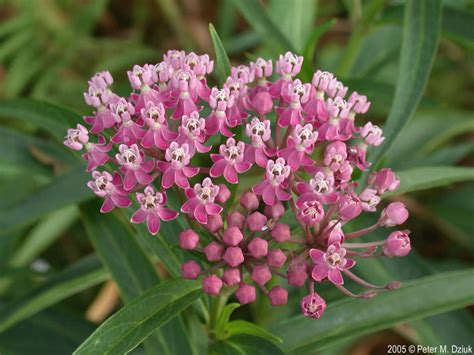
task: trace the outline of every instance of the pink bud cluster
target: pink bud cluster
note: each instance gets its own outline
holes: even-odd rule
[[[299,287],[307,286],[310,292],[300,302],[303,315],[318,319],[324,312],[327,303],[315,290],[315,284],[328,281],[349,297],[371,298],[382,290],[390,290],[400,286],[396,281],[383,286],[373,285],[351,272],[357,258],[377,256],[404,256],[410,252],[409,230],[394,231],[384,240],[373,242],[353,242],[380,227],[392,227],[403,224],[408,219],[408,211],[401,202],[393,202],[383,209],[375,225],[350,233],[344,232],[344,226],[364,212],[375,213],[384,193],[396,190],[400,181],[389,168],[372,173],[359,194],[353,174],[356,169],[363,171],[371,164],[365,160],[367,148],[383,144],[383,130],[370,122],[358,127],[355,116],[367,112],[370,106],[367,97],[354,92],[345,99],[348,89],[332,73],[316,71],[310,84],[296,78],[301,69],[303,58],[289,52],[279,57],[274,66],[271,60],[258,59],[247,66],[234,67],[222,87],[208,87],[207,77],[214,69],[209,56],[173,50],[165,54],[161,63],[136,65],[127,73],[133,92],[126,98],[112,92],[113,79],[109,72],[96,73],[83,97],[96,111],[83,119],[90,129],[80,124],[68,130],[64,144],[74,150],[82,150],[93,178],[87,185],[104,200],[101,211],[109,212],[116,207],[127,208],[136,200],[140,206],[131,217],[131,223],[145,223],[153,236],[159,232],[161,222],[176,219],[181,211],[190,226],[179,235],[179,247],[201,257],[188,260],[182,266],[182,276],[187,279],[202,278],[203,292],[217,296],[225,286],[233,292],[241,304],[254,302],[259,289],[276,306],[287,304],[288,290],[275,282],[277,278],[285,279],[288,285]],[[180,212],[167,208],[167,189],[182,200]],[[252,186],[242,193],[237,204],[234,199],[230,186],[240,183],[244,175],[246,186]],[[354,294],[344,286],[344,277],[368,289],[365,293]],[[287,211],[300,226],[292,231],[281,219]],[[209,142],[217,134],[222,142],[213,146]],[[196,161],[209,161],[209,166],[198,166]]]

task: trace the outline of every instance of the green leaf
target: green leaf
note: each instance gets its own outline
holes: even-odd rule
[[[62,272],[52,277],[41,286],[20,299],[9,304],[0,312],[0,333],[6,330],[17,323],[58,302],[68,297],[104,281],[109,277],[109,273],[95,256],[87,257],[74,264]]]
[[[218,339],[224,339],[225,335],[225,329],[228,322],[233,311],[241,306],[239,303],[228,303],[222,310],[217,319],[214,331],[215,331],[217,340]]]
[[[35,258],[45,250],[60,237],[65,230],[78,220],[79,214],[77,206],[71,205],[52,213],[39,222],[27,236],[18,249],[11,257],[10,267],[18,267],[25,266],[32,262]]]
[[[68,128],[81,121],[81,117],[77,114],[69,110],[49,103],[41,102],[29,99],[15,99],[13,100],[4,100],[0,101],[0,117],[6,118],[10,118],[25,122],[29,124],[33,124],[38,127],[47,130],[55,137],[62,142]]]
[[[400,180],[400,185],[398,189],[383,196],[391,196],[404,193],[448,185],[454,183],[464,181],[470,181],[474,180],[474,168],[460,167],[452,167],[435,166],[431,167],[427,167],[415,168],[404,171],[396,172]]]
[[[310,32],[314,25],[316,16],[317,1],[311,0],[293,0],[290,6],[287,0],[270,0],[268,11],[274,23],[277,23],[279,28],[285,35],[299,53],[303,53],[304,46],[308,38]]]
[[[249,23],[261,37],[270,41],[275,42],[280,46],[282,50],[289,50],[296,53],[297,51],[294,45],[286,36],[268,15],[268,13],[265,8],[261,5],[259,1],[251,0],[233,0],[234,4],[240,11]]]
[[[394,141],[404,126],[414,114],[419,103],[428,79],[434,59],[436,55],[440,36],[441,14],[441,0],[420,0],[418,1],[406,1],[405,6],[404,23],[402,37],[402,46],[400,56],[399,75],[392,105],[384,130],[385,141],[369,158],[372,163],[371,171],[376,168],[382,157]]]
[[[171,280],[162,283],[148,290],[139,297],[135,299],[107,320],[73,353],[77,355],[94,353],[107,354],[112,354],[127,353],[136,347],[154,331],[177,315],[200,297],[201,293],[200,289],[201,287],[199,282],[184,280]]]
[[[74,350],[81,342],[85,338],[95,329],[94,325],[84,320],[80,317],[56,310],[47,310],[27,319],[13,327],[5,331],[0,333],[0,353],[5,354],[24,355],[39,354],[58,355],[71,354]]]
[[[254,336],[270,341],[274,343],[283,343],[282,339],[274,335],[267,330],[253,323],[247,321],[241,320],[236,320],[228,323],[226,326],[225,332],[228,337],[232,337],[239,334],[245,334]]]
[[[69,205],[81,202],[93,197],[91,191],[87,188],[86,183],[91,177],[84,170],[84,166],[80,165],[57,177],[51,180],[49,184],[40,188],[32,193],[23,201],[4,212],[0,216],[0,224],[2,228],[0,235],[14,228],[30,223],[47,214]]]
[[[221,342],[214,343],[210,351],[211,354],[222,355],[243,355],[247,354],[258,355],[278,355],[283,353],[279,347],[272,343],[256,336],[246,335],[238,335]]]
[[[318,42],[322,35],[323,35],[337,23],[337,19],[331,19],[314,28],[312,32],[310,33],[306,42],[304,46],[303,55],[304,58],[303,69],[304,80],[310,81],[314,72],[313,63],[314,65],[314,57],[316,46]]]
[[[209,24],[209,30],[214,49],[215,53],[216,63],[216,68],[220,84],[223,84],[226,79],[230,74],[231,70],[230,62],[224,47],[221,40],[212,24]]]
[[[467,9],[463,10],[445,6],[443,10],[443,23],[442,21],[443,32],[447,37],[464,45],[474,50],[474,28],[472,25],[474,22],[474,13]]]
[[[282,347],[285,352],[296,353],[302,353],[324,349],[338,342],[375,331],[388,328],[398,323],[419,319],[463,307],[472,303],[474,296],[474,269],[441,273],[407,282],[400,289],[389,292],[381,293],[376,297],[369,300],[357,299],[346,299],[329,305],[321,322],[301,316],[297,316],[272,328],[272,332],[283,339]]]

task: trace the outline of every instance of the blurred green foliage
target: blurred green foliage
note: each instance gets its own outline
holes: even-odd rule
[[[474,203],[473,143],[474,137],[474,2],[466,0],[340,0],[219,0],[0,0],[0,354],[71,354],[97,327],[98,320],[88,313],[105,293],[104,280],[116,281],[124,307],[76,352],[87,353],[92,341],[116,323],[129,319],[141,324],[123,330],[134,336],[117,341],[112,335],[99,353],[128,351],[145,340],[133,353],[188,354],[213,353],[306,353],[317,349],[324,353],[343,353],[361,344],[385,344],[384,336],[375,341],[368,335],[382,329],[392,328],[392,341],[435,345],[472,343],[474,323],[465,305],[473,301]],[[413,280],[399,293],[385,294],[373,304],[341,300],[341,296],[322,284],[320,292],[334,304],[324,319],[310,325],[296,316],[298,297],[291,297],[288,308],[272,310],[264,297],[256,304],[239,308],[201,296],[192,284],[170,281],[178,297],[175,301],[146,308],[155,299],[169,297],[160,281],[179,274],[181,255],[176,246],[181,222],[167,224],[160,235],[152,239],[142,227],[127,225],[124,214],[99,215],[95,199],[85,186],[88,177],[81,159],[61,145],[65,130],[90,112],[81,99],[89,78],[98,70],[111,70],[118,93],[127,93],[128,83],[125,73],[133,64],[156,63],[167,49],[178,48],[213,54],[216,64],[215,84],[221,81],[229,65],[262,56],[273,58],[289,49],[306,57],[301,78],[309,81],[316,67],[333,72],[352,89],[367,95],[373,105],[366,118],[386,126],[391,142],[387,152],[376,153],[381,165],[391,166],[402,177],[401,196],[412,214],[408,227],[413,231],[415,252],[404,261],[368,260],[357,265],[358,271],[375,282],[388,279]],[[170,321],[169,313],[185,311]],[[351,324],[352,313],[363,315]],[[101,319],[119,308],[113,305]],[[364,227],[371,221],[362,220],[357,222]]]

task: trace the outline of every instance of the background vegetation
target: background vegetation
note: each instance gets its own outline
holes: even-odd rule
[[[77,354],[134,352],[151,354],[264,353],[380,354],[387,351],[387,344],[473,344],[474,329],[471,307],[474,297],[473,250],[474,184],[473,151],[474,3],[466,0],[391,1],[387,0],[269,0],[261,2],[252,0],[0,0],[0,354],[67,354],[79,347]],[[156,63],[167,49],[177,48],[215,55],[207,24],[213,23],[231,63],[244,63],[258,56],[274,58],[288,49],[306,56],[302,78],[308,80],[316,68],[332,71],[352,89],[367,95],[373,105],[366,117],[383,125],[389,141],[393,143],[388,151],[381,150],[370,158],[394,169],[403,181],[397,197],[409,207],[414,250],[409,257],[398,260],[370,260],[357,266],[358,272],[375,282],[390,279],[406,281],[403,288],[368,301],[347,300],[323,285],[319,290],[331,305],[321,320],[308,322],[298,315],[298,296],[289,297],[294,303],[285,308],[271,309],[266,299],[245,307],[226,306],[201,295],[197,283],[167,280],[177,275],[182,254],[175,246],[182,222],[164,224],[161,234],[153,238],[140,226],[129,226],[123,213],[100,215],[96,199],[84,184],[88,179],[83,162],[61,144],[67,128],[80,121],[82,115],[91,113],[81,99],[89,78],[97,71],[109,69],[115,77],[117,93],[126,94],[130,88],[125,73],[133,64]],[[107,317],[120,310],[92,336],[88,338]],[[217,51],[217,61],[222,62],[226,53]]]

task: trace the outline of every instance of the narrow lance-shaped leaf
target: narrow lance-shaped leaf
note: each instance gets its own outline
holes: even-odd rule
[[[259,1],[251,0],[233,0],[235,5],[241,12],[246,19],[259,35],[268,40],[273,40],[284,50],[288,50],[296,52],[296,48],[269,16],[265,8],[261,5]]]
[[[229,59],[226,52],[221,40],[214,27],[212,24],[209,24],[209,30],[214,49],[215,53],[215,63],[218,77],[221,84],[224,83],[225,79],[230,75],[231,68]]]
[[[385,197],[419,190],[428,189],[447,185],[458,182],[474,180],[474,168],[462,167],[437,166],[433,167],[427,167],[415,168],[398,172],[396,173],[400,180],[400,185],[398,189],[383,196]]]
[[[395,94],[384,130],[385,140],[383,144],[371,154],[369,159],[372,163],[371,170],[375,169],[383,156],[394,141],[403,127],[415,112],[425,88],[437,50],[440,36],[441,14],[441,0],[421,0],[417,1],[406,1],[405,9],[398,79]],[[367,176],[368,172],[362,176]]]
[[[52,104],[36,101],[29,99],[13,99],[15,100],[0,101],[0,117],[5,118],[11,118],[29,123],[46,130],[53,134],[58,140],[62,140],[66,132],[67,128],[81,121],[81,117],[77,114],[67,109]]]
[[[399,289],[394,291],[381,293],[376,297],[369,300],[357,299],[347,299],[331,304],[320,321],[298,316],[272,327],[270,331],[283,339],[282,349],[290,353],[302,353],[324,349],[335,343],[354,337],[390,327],[398,323],[410,321],[442,313],[472,304],[474,297],[474,269],[442,273],[408,282]]]
[[[93,197],[91,191],[87,188],[86,183],[90,177],[84,170],[84,166],[82,164],[72,168],[67,172],[53,179],[50,183],[34,192],[25,200],[0,215],[0,226],[2,226],[2,232],[30,223],[43,216],[66,206],[84,201]]]
[[[148,290],[119,311],[102,324],[73,354],[79,355],[95,353],[104,354],[118,354],[127,353],[136,347],[154,331],[174,317],[186,308],[201,295],[200,286],[199,282],[184,280],[171,280],[162,283]]]
[[[0,333],[21,321],[54,304],[70,296],[102,282],[109,277],[109,273],[95,256],[85,258],[74,264],[67,269],[52,277],[42,285],[18,300],[6,306],[0,313]]]

